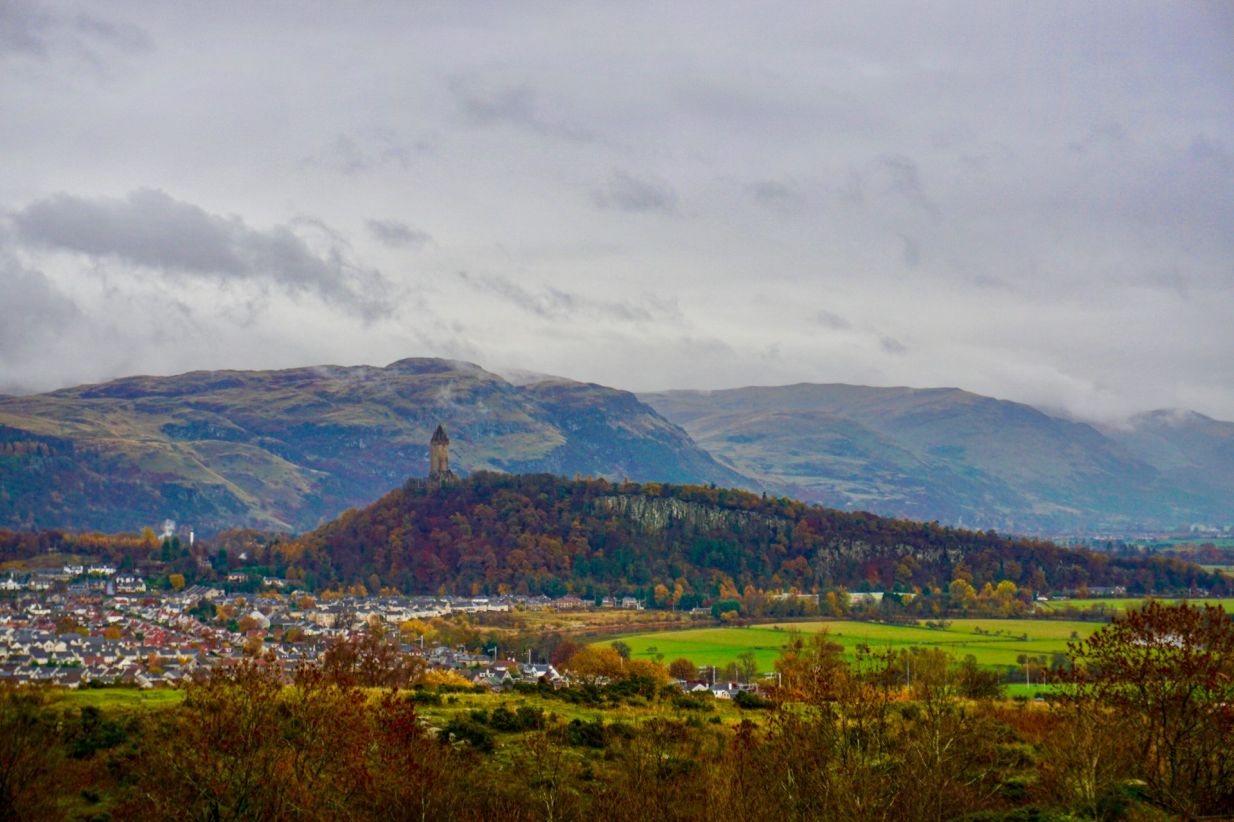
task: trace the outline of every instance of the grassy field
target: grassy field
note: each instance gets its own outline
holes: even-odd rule
[[[1126,597],[1124,598],[1097,598],[1054,600],[1046,603],[1039,603],[1045,608],[1051,610],[1064,610],[1068,608],[1086,609],[1101,605],[1119,611],[1141,606],[1147,599],[1140,597]],[[1191,604],[1198,605],[1206,604],[1219,606],[1228,612],[1234,613],[1234,598],[1208,598],[1185,600]],[[1184,600],[1158,598],[1158,601],[1168,604],[1176,603]]]
[[[128,688],[83,688],[75,690],[66,690],[61,693],[58,702],[66,707],[75,708],[90,706],[106,709],[128,707],[150,709],[173,706],[184,699],[184,690],[169,688],[143,690]]]
[[[807,634],[827,629],[832,640],[842,645],[846,658],[853,659],[860,645],[875,650],[915,647],[940,648],[960,659],[970,654],[983,666],[1015,666],[1020,655],[1045,656],[1066,651],[1067,642],[1073,637],[1085,638],[1100,627],[1102,623],[1047,620],[956,619],[946,628],[936,629],[839,620],[734,628],[711,628],[624,635],[621,640],[630,646],[633,658],[656,659],[661,655],[665,663],[682,656],[700,666],[726,665],[744,651],[753,651],[761,671],[770,671],[792,628]],[[612,639],[604,639],[595,644],[607,645]]]

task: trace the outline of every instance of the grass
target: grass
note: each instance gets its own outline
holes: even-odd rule
[[[619,637],[630,647],[632,658],[654,659],[661,654],[665,663],[680,657],[689,659],[699,666],[726,665],[743,652],[753,651],[760,671],[770,672],[792,628],[806,634],[827,630],[831,639],[843,647],[846,658],[853,659],[861,645],[874,650],[910,648],[940,648],[959,658],[972,654],[982,666],[1015,666],[1020,655],[1043,656],[1064,652],[1072,636],[1083,639],[1101,627],[1101,623],[1052,620],[955,619],[943,629],[837,620],[737,628],[713,628],[645,633]],[[594,644],[605,645],[614,640],[604,638]]]
[[[1007,698],[1022,697],[1034,698],[1039,695],[1047,695],[1058,689],[1058,686],[1053,684],[1028,684],[1020,682],[1008,684],[1004,686],[1004,693]]]
[[[61,692],[59,702],[66,707],[78,708],[88,706],[104,709],[131,707],[147,709],[156,709],[178,705],[184,698],[184,690],[170,688],[164,688],[144,690],[128,688],[83,688]]]
[[[1048,610],[1064,610],[1068,608],[1087,609],[1100,605],[1118,611],[1139,607],[1148,599],[1143,597],[1125,597],[1123,598],[1095,598],[1055,600],[1040,604]],[[1184,601],[1194,605],[1201,605],[1206,604],[1219,606],[1229,613],[1234,613],[1234,598],[1200,598],[1187,600],[1158,598],[1158,602],[1173,603]]]

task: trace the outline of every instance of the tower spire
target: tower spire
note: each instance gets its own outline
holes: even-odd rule
[[[445,431],[443,426],[439,424],[430,440],[430,470],[428,479],[439,483],[445,481],[456,478],[449,468],[449,438]]]

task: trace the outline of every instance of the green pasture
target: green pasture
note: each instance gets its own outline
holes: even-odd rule
[[[754,652],[760,671],[771,671],[792,630],[807,634],[827,630],[832,641],[842,645],[846,658],[855,659],[859,647],[866,646],[873,651],[914,647],[939,648],[959,658],[972,654],[982,666],[1012,666],[1021,655],[1049,657],[1052,653],[1064,653],[1072,636],[1083,639],[1101,627],[1101,623],[1055,620],[954,619],[947,628],[931,628],[840,620],[727,628],[712,628],[644,633],[618,637],[630,647],[632,658],[660,659],[666,664],[679,657],[688,658],[698,666],[725,665],[747,650]],[[607,638],[594,644],[602,646],[609,644],[615,638]]]
[[[1123,598],[1093,598],[1053,600],[1039,604],[1046,609],[1055,611],[1073,608],[1084,610],[1100,605],[1112,610],[1121,611],[1142,606],[1148,599],[1143,597],[1125,597]],[[1234,613],[1234,598],[1173,599],[1157,598],[1157,601],[1167,604],[1176,604],[1182,602],[1187,602],[1193,605],[1214,605],[1222,608],[1228,612]]]
[[[176,688],[162,688],[145,690],[115,687],[117,688],[84,688],[73,690],[65,690],[59,693],[58,703],[68,707],[76,708],[90,706],[102,709],[123,708],[134,708],[153,709],[173,706],[180,703],[184,698],[184,691]]]
[[[702,713],[685,710],[665,701],[654,701],[647,703],[637,700],[629,704],[600,706],[579,704],[535,694],[510,692],[506,693],[468,693],[445,696],[441,705],[417,705],[416,713],[434,727],[442,727],[454,717],[463,716],[474,710],[493,710],[501,706],[515,712],[523,704],[543,711],[550,723],[577,720],[584,722],[620,722],[635,725],[654,719],[677,719],[697,715],[705,721],[717,716],[723,725],[734,725],[745,719],[759,722],[760,711],[742,711],[730,700],[717,699],[711,702],[712,710]]]

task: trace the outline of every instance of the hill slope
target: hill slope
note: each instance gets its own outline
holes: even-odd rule
[[[1050,416],[1028,406],[951,389],[871,388],[858,385],[800,385],[705,392],[677,391],[640,395],[649,405],[687,430],[698,443],[736,470],[774,488],[829,505],[1018,532],[1044,532],[1172,527],[1198,521],[1231,520],[1220,476],[1234,475],[1234,453],[1212,451],[1212,430],[1200,446],[1182,444],[1179,430],[1144,424],[1120,437],[1085,424]],[[1205,457],[1210,461],[1202,475],[1196,468]]]
[[[365,509],[350,511],[335,521],[282,547],[281,572],[318,587],[354,583],[391,585],[405,591],[480,593],[648,593],[655,585],[678,586],[707,599],[746,587],[809,590],[837,585],[907,590],[913,586],[946,588],[956,573],[968,572],[976,588],[1008,578],[1020,587],[1038,591],[1086,585],[1124,585],[1133,592],[1177,590],[1191,585],[1224,590],[1222,578],[1182,561],[1112,558],[1045,543],[810,506],[785,498],[768,498],[741,491],[701,487],[567,480],[546,475],[502,475],[482,472],[438,488],[414,479]]]
[[[272,371],[197,372],[171,377],[135,377],[32,396],[0,398],[0,526],[135,529],[171,518],[192,523],[202,534],[240,525],[299,530],[310,528],[348,508],[368,503],[407,477],[427,474],[427,441],[436,424],[444,423],[451,437],[451,465],[457,470],[549,471],[556,473],[689,482],[750,483],[697,447],[686,434],[625,391],[555,379],[518,387],[472,364],[432,359],[407,359],[382,368],[333,366]]]

